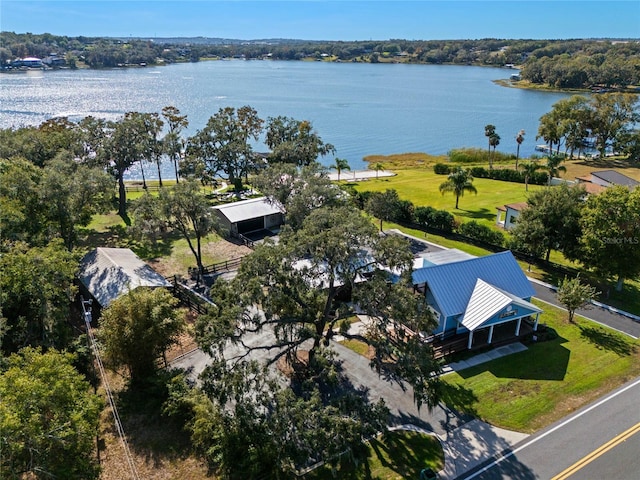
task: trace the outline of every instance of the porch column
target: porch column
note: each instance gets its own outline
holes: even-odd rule
[[[487,343],[491,345],[493,333],[494,329],[494,325],[491,325],[489,331],[488,339]]]
[[[535,321],[533,330],[536,331],[537,331],[538,326],[539,316],[541,314],[537,313],[536,315],[536,319]]]
[[[517,321],[517,324],[515,334],[516,337],[519,336],[521,325],[521,319],[520,317]]]
[[[469,332],[468,345],[468,349],[471,349],[473,340],[473,331],[471,331]]]

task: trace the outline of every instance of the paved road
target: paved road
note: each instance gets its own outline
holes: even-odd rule
[[[593,461],[587,463],[591,458],[585,459],[584,466],[580,465],[568,472],[571,475],[563,476],[562,479],[581,480],[603,479],[612,480],[627,480],[640,477],[640,457],[637,452],[640,452],[640,432],[636,430],[622,442],[616,439],[614,447],[607,451],[607,445],[603,446],[602,451],[602,455],[598,456],[599,451],[594,452],[593,458],[597,456]]]
[[[551,479],[566,471],[570,466],[575,468],[559,478],[582,479],[632,480],[637,479],[640,468],[639,448],[640,444],[640,434],[636,433],[584,466],[574,466],[586,457],[600,451],[622,433],[636,426],[640,421],[640,377],[564,419],[519,443],[501,457],[495,459],[482,468],[468,473],[459,478],[467,480],[514,480]]]
[[[640,322],[635,321],[630,318],[617,313],[612,312],[604,308],[593,306],[577,310],[576,313],[617,330],[635,338],[640,338]],[[556,294],[554,290],[535,282],[531,282],[536,292],[536,298],[552,304],[560,308],[564,308],[558,302]]]

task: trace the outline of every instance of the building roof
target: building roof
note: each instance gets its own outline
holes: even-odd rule
[[[167,287],[172,285],[135,254],[132,250],[125,248],[111,248],[99,247],[86,255],[81,261],[79,279],[89,292],[102,307],[106,307],[114,300],[134,289],[141,286],[148,287]]]
[[[414,260],[414,270],[420,268],[450,263],[476,258],[475,256],[454,248],[452,248],[424,254]]]
[[[427,283],[437,303],[445,317],[464,313],[474,290],[477,280],[480,279],[518,298],[530,298],[536,293],[510,251],[506,251],[490,255],[446,264],[427,267],[415,270],[412,275],[414,285]]]
[[[228,219],[231,223],[235,223],[243,221],[275,214],[280,214],[284,213],[279,206],[270,203],[266,197],[257,198],[224,204],[213,207]]]
[[[514,304],[536,312],[542,312],[539,308],[527,301],[494,286],[486,282],[481,279],[477,279],[461,323],[471,332],[480,327],[488,320],[510,305]]]
[[[511,209],[517,211],[521,211],[526,208],[527,208],[528,204],[527,202],[517,202],[519,203],[514,203],[505,205],[506,210],[507,209]]]
[[[604,171],[591,172],[591,175],[601,179],[611,184],[630,187],[634,187],[640,184],[640,183],[634,179],[620,173],[614,170],[602,170]]]

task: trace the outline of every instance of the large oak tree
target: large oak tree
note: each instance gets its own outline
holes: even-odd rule
[[[269,244],[257,247],[254,253],[244,259],[237,277],[232,282],[216,281],[211,293],[216,306],[208,317],[201,318],[198,327],[198,339],[203,348],[217,359],[225,358],[225,348],[229,341],[242,347],[238,358],[245,358],[257,351],[269,352],[271,363],[282,357],[295,364],[301,350],[308,351],[310,365],[338,331],[347,338],[357,339],[373,347],[375,353],[371,361],[372,367],[391,376],[407,380],[414,387],[416,403],[434,407],[437,403],[437,380],[433,375],[439,368],[428,345],[421,343],[418,333],[430,331],[434,326],[432,317],[413,293],[409,274],[413,258],[406,242],[401,237],[380,235],[372,224],[357,211],[349,207],[314,209],[297,231],[285,229],[277,245]],[[349,334],[346,323],[358,312],[369,317],[365,333]],[[257,344],[250,339],[265,332],[274,336],[270,342]],[[390,281],[393,274],[399,277],[396,282]]]

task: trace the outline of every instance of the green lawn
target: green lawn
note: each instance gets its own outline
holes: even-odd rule
[[[97,247],[111,247],[130,248],[139,256],[145,260],[154,262],[154,266],[163,276],[178,275],[186,276],[190,267],[195,267],[196,263],[195,258],[188,245],[186,239],[176,233],[168,234],[154,245],[144,244],[136,240],[130,235],[122,218],[114,213],[104,215],[95,215],[90,225],[82,231],[82,241],[81,246],[87,250]],[[221,239],[217,234],[210,234],[202,240],[202,256],[204,265],[213,264],[230,258],[219,253],[215,247]]]
[[[478,191],[477,195],[466,193],[459,201],[459,209],[455,209],[455,196],[449,193],[442,195],[439,190],[439,185],[447,180],[447,175],[435,175],[430,165],[423,168],[400,169],[396,171],[396,176],[349,183],[359,191],[384,191],[388,189],[396,189],[401,199],[410,201],[416,206],[430,206],[438,209],[447,210],[462,221],[475,220],[487,226],[495,227],[497,207],[507,204],[527,201],[528,192],[522,184],[486,179],[474,179],[473,184]],[[529,192],[545,187],[530,185]]]
[[[527,351],[499,359],[443,377],[449,384],[467,393],[467,397],[475,400],[463,407],[491,424],[513,430],[531,433],[561,418],[616,387],[640,374],[640,342],[579,317],[576,324],[568,324],[566,312],[541,302],[533,301],[545,311],[539,319],[558,334],[556,339],[530,344]]]
[[[367,459],[356,468],[352,466],[338,467],[334,475],[329,466],[324,466],[314,470],[301,478],[308,480],[332,480],[336,478],[348,480],[365,480],[376,479],[385,480],[418,479],[422,469],[428,467],[438,472],[444,465],[444,457],[441,445],[435,437],[415,432],[405,431],[394,431],[373,439],[366,443],[367,453]]]

